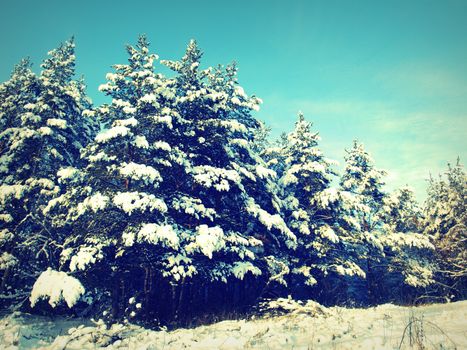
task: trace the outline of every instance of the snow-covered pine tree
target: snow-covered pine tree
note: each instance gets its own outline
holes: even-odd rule
[[[397,189],[389,196],[385,197],[384,202],[385,207],[383,208],[386,218],[385,223],[394,227],[390,231],[407,233],[408,232],[419,232],[423,219],[423,214],[422,209],[415,198],[415,194],[412,188],[405,186],[404,187]]]
[[[422,211],[415,198],[413,190],[406,186],[395,191],[383,199],[384,203],[380,215],[383,225],[381,229],[380,239],[383,246],[385,255],[381,263],[385,267],[383,283],[385,292],[384,299],[394,301],[412,302],[422,293],[428,296],[428,287],[434,283],[435,262],[434,257],[434,247],[428,236],[421,233],[423,216]]]
[[[361,267],[366,265],[365,271],[367,278],[367,290],[370,303],[389,301],[410,301],[426,287],[433,283],[432,245],[427,237],[419,234],[419,223],[421,219],[421,212],[411,190],[406,187],[396,191],[391,195],[385,193],[383,178],[385,172],[375,168],[374,162],[362,145],[355,141],[353,147],[347,151],[345,170],[340,183],[342,188],[352,194],[362,210],[353,210],[348,214],[357,221],[361,228],[361,241],[359,246],[364,248],[361,258],[366,260],[366,264],[360,263]],[[352,286],[354,295],[363,293],[363,286]]]
[[[85,168],[64,170],[61,180],[69,183],[69,191],[49,204],[47,211],[57,211],[57,223],[69,227],[72,233],[65,243],[61,261],[62,267],[77,276],[95,296],[108,292],[112,295],[115,317],[125,309],[127,300],[141,300],[145,317],[162,320],[180,316],[189,317],[191,312],[208,311],[214,297],[226,304],[223,289],[208,287],[214,281],[242,280],[246,275],[267,275],[266,258],[278,244],[293,246],[295,238],[279,216],[274,193],[268,190],[273,174],[249,147],[257,122],[249,113],[257,106],[258,100],[247,96],[236,82],[234,68],[199,71],[200,52],[194,42],[190,42],[186,54],[180,62],[164,62],[178,73],[175,79],[169,79],[154,72],[155,55],[149,53],[147,38],[141,36],[136,46],[128,46],[129,64],[114,66],[116,72],[107,74],[108,83],[99,88],[113,98],[112,104],[100,107],[101,120],[108,126],[83,153],[87,164]],[[68,209],[59,215],[62,206]]]
[[[361,266],[366,277],[366,287],[357,282],[349,285],[349,292],[352,299],[357,299],[361,302],[368,302],[367,298],[363,297],[366,292],[371,302],[375,302],[378,277],[379,272],[374,270],[372,266],[378,266],[384,256],[384,250],[378,233],[382,225],[379,215],[386,195],[383,189],[384,184],[383,179],[386,172],[375,167],[373,160],[362,144],[355,140],[351,148],[346,150],[345,167],[340,179],[340,189],[349,195],[350,203],[354,203],[344,214],[348,221],[353,223],[354,230],[351,236],[356,237],[356,244],[359,248],[358,266]]]
[[[15,66],[10,76],[10,79],[0,85],[0,95],[2,104],[0,106],[2,115],[0,120],[2,129],[2,131],[19,124],[20,120],[17,118],[18,114],[18,107],[27,104],[38,91],[38,85],[37,76],[32,72],[31,67],[32,65],[29,58],[24,58]]]
[[[426,201],[424,210],[425,218],[425,234],[432,236],[434,244],[436,248],[437,260],[440,269],[439,274],[439,278],[447,290],[444,291],[449,298],[465,298],[467,294],[467,218],[466,209],[467,177],[459,158],[455,165],[448,164],[448,168],[446,174],[446,180],[441,176],[437,179],[430,178],[428,190],[428,196]]]
[[[282,136],[276,147],[272,147],[264,152],[268,162],[278,173],[281,196],[284,202],[286,222],[298,238],[298,246],[295,252],[291,252],[292,286],[293,293],[298,296],[319,298],[323,302],[332,302],[341,297],[336,290],[329,288],[331,284],[337,287],[337,283],[331,283],[332,278],[340,279],[349,276],[362,275],[361,269],[352,262],[344,251],[345,240],[339,218],[345,195],[331,186],[332,179],[336,174],[332,167],[335,162],[324,157],[318,147],[319,135],[311,129],[312,124],[306,120],[300,112],[294,130],[286,135]],[[306,287],[317,285],[312,289]]]
[[[24,186],[18,183],[14,168],[10,165],[13,161],[10,148],[23,143],[19,136],[26,138],[31,132],[27,129],[21,129],[21,115],[26,113],[25,105],[36,98],[39,83],[37,77],[30,69],[31,65],[29,59],[23,59],[14,69],[9,80],[0,85],[0,121],[1,125],[0,144],[0,217],[1,222],[0,241],[1,252],[0,259],[0,272],[2,276],[0,292],[3,297],[19,293],[13,289],[14,283],[14,276],[18,263],[18,253],[14,251],[20,241],[15,229],[27,215],[27,209],[22,206],[20,201],[23,197]],[[3,308],[5,301],[2,297],[0,304]],[[23,158],[23,162],[27,159],[25,154]]]
[[[369,210],[365,210],[359,213],[361,222],[365,231],[370,232],[379,224],[377,214],[380,210],[383,204],[383,199],[386,195],[383,189],[384,183],[383,178],[387,173],[383,170],[377,169],[374,165],[374,161],[361,143],[355,140],[351,149],[346,150],[347,155],[344,157],[346,163],[345,168],[340,180],[340,185],[342,189],[349,192],[361,196],[362,203],[367,206]]]
[[[174,120],[177,116],[171,106],[175,98],[173,82],[154,71],[154,65],[157,55],[149,53],[149,44],[145,36],[141,36],[135,46],[127,45],[128,63],[113,65],[114,72],[106,74],[107,82],[98,88],[112,99],[111,103],[95,109],[104,128],[82,152],[82,158],[85,164],[82,168],[70,167],[59,171],[60,181],[66,185],[67,191],[49,203],[44,212],[54,218],[55,226],[70,233],[64,242],[58,268],[76,276],[84,285],[88,294],[94,298],[95,305],[105,309],[111,304],[114,318],[122,315],[129,299],[136,297],[148,307],[153,271],[161,271],[175,279],[194,274],[194,269],[186,263],[189,259],[180,254],[182,240],[175,222],[167,215],[171,187],[164,175],[177,176],[185,156],[169,144]]]
[[[216,213],[212,222],[208,224],[209,230],[219,232],[213,257],[197,254],[197,269],[207,281],[231,281],[226,295],[233,295],[233,303],[238,303],[239,295],[233,288],[248,273],[268,278],[280,280],[286,268],[278,252],[295,246],[296,238],[286,225],[280,214],[280,203],[275,190],[275,172],[269,169],[256,151],[255,138],[262,129],[262,125],[250,113],[258,109],[261,100],[253,96],[247,96],[242,87],[238,85],[236,65],[200,70],[200,59],[202,55],[195,41],[190,41],[185,54],[180,61],[164,61],[165,65],[178,73],[176,80],[177,93],[176,108],[181,118],[181,122],[176,128],[179,132],[179,147],[187,153],[186,175],[185,180],[181,180],[183,192],[187,194],[191,201],[198,201],[207,207],[214,208]],[[190,218],[189,226],[196,228],[195,240],[199,240],[202,221],[196,218]],[[258,291],[253,289],[250,293],[245,293],[244,297],[247,301],[257,296]],[[241,283],[240,290],[256,283]]]
[[[41,209],[46,205],[47,201],[59,193],[60,187],[57,181],[57,171],[63,166],[76,165],[79,161],[80,150],[89,140],[95,128],[96,123],[86,116],[92,106],[85,94],[83,81],[73,80],[75,60],[73,39],[62,44],[56,49],[49,52],[49,57],[42,65],[43,69],[39,77],[34,75],[27,60],[22,61],[15,69],[10,80],[1,85],[0,92],[2,104],[0,108],[2,131],[0,135],[1,153],[0,161],[1,209],[2,228],[1,235],[2,255],[0,268],[3,272],[2,293],[10,298],[14,295],[20,296],[31,287],[33,281],[42,268],[48,265],[56,248],[57,238],[42,214]],[[14,267],[12,261],[18,262]]]

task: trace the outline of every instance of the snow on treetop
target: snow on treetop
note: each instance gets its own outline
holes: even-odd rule
[[[136,147],[141,148],[147,149],[149,148],[149,144],[145,136],[143,135],[139,135],[135,137],[134,143]]]
[[[27,187],[23,185],[1,185],[0,188],[0,202],[3,206],[7,203],[6,202],[13,198],[16,199],[20,199],[23,195]]]
[[[1,270],[5,271],[14,266],[18,263],[18,259],[14,256],[11,254],[7,252],[3,252],[0,256],[0,270]],[[0,243],[0,244],[4,243],[1,240],[1,239],[6,237],[3,233],[5,231],[0,232]]]
[[[64,167],[66,168],[61,168],[57,173],[58,178],[59,176],[59,181],[69,180],[75,177],[79,172],[79,171],[77,168],[73,167]]]
[[[157,97],[155,94],[151,93],[145,95],[139,99],[140,102],[150,104],[156,108],[159,108],[160,105],[159,104],[157,101]]]
[[[318,193],[313,199],[313,203],[316,203],[319,207],[324,208],[329,208],[330,204],[334,203],[340,199],[341,198],[341,194],[336,188],[330,187],[329,187]]]
[[[109,197],[101,194],[102,193],[98,192],[93,195],[84,199],[82,202],[78,203],[74,217],[76,219],[82,215],[87,211],[90,209],[95,213],[100,210],[102,210],[106,207],[108,202],[109,202]]]
[[[325,238],[334,243],[336,243],[340,241],[338,236],[337,236],[335,232],[331,227],[327,225],[322,225],[318,230],[319,234],[324,238]]]
[[[406,246],[410,247],[426,249],[430,250],[434,250],[435,248],[431,242],[430,243],[429,237],[421,234],[415,233],[408,233],[395,232],[382,236],[381,239],[385,241],[389,246],[399,247]]]
[[[100,151],[100,152],[91,155],[87,158],[91,163],[103,161],[112,161],[116,159],[116,156],[110,156],[106,153],[104,151]]]
[[[163,141],[157,141],[153,143],[154,150],[155,149],[160,149],[168,152],[171,151],[171,147],[167,142]]]
[[[235,91],[237,94],[238,95],[242,97],[246,98],[247,96],[244,90],[240,85],[236,85],[235,87]]]
[[[257,175],[261,178],[272,178],[272,179],[276,178],[277,175],[275,171],[271,169],[267,168],[260,164],[261,165],[256,166],[256,171]]]
[[[138,121],[136,118],[132,117],[125,119],[119,119],[114,121],[114,126],[134,127],[138,125]]]
[[[47,125],[50,126],[54,126],[61,129],[65,129],[67,126],[67,121],[62,119],[55,118],[51,118],[47,120]]]
[[[362,278],[366,278],[366,274],[358,265],[351,261],[345,261],[343,265],[335,265],[334,267],[337,273],[344,276],[358,276]]]
[[[196,219],[203,218],[207,218],[213,221],[216,214],[215,209],[211,208],[206,208],[202,203],[201,199],[186,196],[182,196],[173,199],[172,203],[172,207],[176,210],[183,212],[196,218]]]

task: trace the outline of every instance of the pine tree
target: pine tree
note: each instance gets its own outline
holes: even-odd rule
[[[190,162],[187,166],[187,175],[185,192],[198,199],[205,205],[216,209],[217,218],[212,225],[219,227],[224,233],[225,246],[217,257],[207,261],[203,258],[208,280],[220,280],[226,282],[232,278],[242,279],[247,272],[274,280],[281,280],[286,267],[279,252],[296,244],[296,238],[286,225],[280,215],[280,202],[276,195],[274,182],[276,174],[268,168],[255,149],[258,134],[263,126],[252,116],[251,112],[258,109],[261,100],[254,96],[249,97],[237,82],[237,70],[235,64],[203,70],[199,70],[201,54],[195,41],[191,41],[183,58],[178,62],[168,61],[163,63],[176,72],[177,98],[176,108],[184,122],[177,128],[183,131],[178,142],[186,151]],[[257,294],[254,290],[248,299]]]
[[[381,260],[384,270],[384,284],[386,292],[384,296],[387,300],[392,300],[408,302],[412,302],[420,295],[430,291],[426,288],[434,284],[434,272],[436,267],[434,263],[434,246],[430,241],[430,237],[421,233],[423,217],[422,211],[417,202],[413,191],[408,187],[402,187],[384,198],[384,204],[380,213],[380,217],[383,224],[380,237],[384,248],[385,257]]]
[[[392,226],[391,230],[395,232],[409,233],[410,232],[420,232],[421,224],[423,220],[423,216],[422,209],[415,198],[415,193],[410,187],[406,186],[396,190],[389,196],[384,199],[384,206],[383,210],[386,217],[385,223]]]
[[[352,149],[347,152],[346,167],[340,183],[342,188],[350,193],[359,204],[360,209],[353,210],[348,214],[357,221],[361,229],[359,246],[363,252],[360,256],[360,266],[367,265],[364,269],[367,279],[366,289],[369,294],[369,302],[400,301],[408,302],[433,283],[433,272],[434,266],[432,260],[433,247],[428,238],[419,233],[419,224],[422,219],[421,211],[411,190],[407,188],[399,189],[390,195],[385,192],[383,178],[385,172],[375,168],[373,161],[362,145],[355,141]],[[351,286],[353,294],[365,295],[363,285]]]
[[[346,151],[344,171],[340,179],[340,189],[346,193],[353,204],[345,213],[345,218],[351,223],[354,228],[350,233],[355,239],[355,244],[359,249],[357,266],[361,266],[366,278],[366,285],[358,283],[349,285],[349,292],[352,297],[362,303],[374,302],[377,297],[378,282],[381,271],[372,268],[379,265],[384,256],[384,251],[379,232],[382,225],[380,214],[385,196],[383,178],[386,172],[375,167],[374,161],[361,143],[355,140],[351,148]]]
[[[2,294],[21,296],[24,290],[29,289],[35,276],[52,260],[57,242],[57,238],[42,214],[42,209],[48,201],[60,192],[60,185],[57,180],[57,172],[61,167],[74,165],[79,162],[80,149],[89,140],[96,124],[85,116],[90,112],[91,104],[84,91],[84,84],[80,81],[73,80],[75,56],[73,39],[48,53],[49,58],[44,61],[41,74],[38,78],[31,72],[29,62],[25,59],[15,69],[9,81],[3,83],[0,89],[2,98],[1,115],[2,132],[0,136],[1,151],[0,166],[2,237],[2,261],[17,261],[17,265],[1,262],[0,269],[5,271],[2,281]]]
[[[38,86],[38,79],[30,69],[31,65],[28,59],[23,59],[14,69],[9,80],[0,85],[0,122],[2,127],[0,137],[0,175],[0,218],[1,222],[0,239],[1,254],[0,259],[0,269],[2,276],[0,291],[5,295],[19,293],[13,289],[15,282],[13,276],[18,268],[18,262],[19,254],[15,251],[20,240],[18,228],[28,213],[28,208],[24,206],[23,202],[25,186],[20,182],[16,175],[16,168],[13,164],[15,155],[11,150],[20,147],[33,133],[31,129],[21,127],[22,121],[21,116],[28,113],[24,106],[36,97]],[[23,163],[26,158],[28,152],[23,152]]]
[[[252,148],[254,139],[262,125],[251,115],[252,110],[257,110],[261,100],[254,96],[250,97],[246,95],[242,87],[238,85],[236,75],[237,70],[235,64],[222,68],[199,70],[200,59],[202,55],[195,41],[191,41],[182,60],[175,62],[163,62],[177,73],[177,110],[184,121],[180,128],[184,131],[179,142],[182,146],[189,145],[188,154],[191,164],[188,172],[193,174],[187,182],[194,185],[194,192],[200,199],[225,212],[219,214],[222,219],[220,223],[230,230],[234,236],[240,235],[255,236],[264,241],[268,241],[293,247],[295,238],[277,213],[280,209],[278,200],[270,189],[275,173],[266,167],[263,161]]]
[[[384,183],[382,178],[386,175],[386,171],[375,168],[374,162],[369,153],[365,151],[363,144],[359,144],[355,139],[353,146],[350,150],[346,150],[347,154],[345,158],[346,164],[343,175],[340,180],[340,185],[342,189],[361,197],[362,203],[369,209],[360,212],[359,217],[364,230],[370,232],[379,225],[377,215],[381,208],[386,194],[383,189]]]
[[[428,196],[426,201],[424,210],[425,216],[425,234],[433,236],[433,239],[436,249],[438,265],[440,266],[439,277],[442,282],[447,288],[446,292],[449,298],[453,297],[464,298],[467,292],[467,258],[466,254],[467,248],[466,243],[467,227],[466,200],[467,178],[463,167],[459,159],[454,166],[448,164],[448,168],[445,179],[440,176],[439,179],[430,178],[428,190]]]
[[[278,173],[280,190],[287,224],[298,237],[298,246],[296,250],[291,252],[292,282],[291,288],[296,295],[302,297],[310,297],[311,293],[325,303],[339,298],[336,290],[330,290],[329,286],[335,281],[350,276],[361,275],[363,271],[348,257],[349,240],[341,225],[342,206],[347,198],[345,194],[331,186],[332,179],[336,174],[332,166],[336,163],[324,157],[318,146],[319,138],[318,133],[312,131],[310,122],[306,121],[304,117],[300,112],[294,130],[288,134],[281,137],[276,146],[268,149],[264,154],[272,168]],[[316,286],[312,290],[306,286]]]
[[[62,268],[77,276],[90,292],[95,287],[101,296],[108,291],[112,295],[114,316],[120,316],[130,296],[142,300],[145,318],[176,317],[191,301],[200,303],[201,296],[187,292],[196,282],[203,296],[209,294],[208,285],[216,281],[242,280],[247,275],[268,277],[267,258],[279,244],[293,246],[295,238],[279,216],[274,193],[268,189],[274,175],[250,147],[257,123],[250,113],[258,104],[258,98],[247,96],[236,82],[235,66],[199,71],[200,50],[191,41],[181,61],[163,62],[178,74],[172,80],[154,72],[155,55],[150,54],[147,40],[143,35],[136,46],[128,46],[129,64],[114,66],[116,72],[107,74],[108,82],[99,88],[113,98],[112,103],[99,108],[101,119],[107,126],[82,153],[87,163],[84,169],[69,169],[60,180],[69,183],[69,190],[50,204],[47,210],[55,213],[57,224],[70,228],[72,234],[65,242],[61,260]],[[92,280],[93,273],[108,278]],[[60,207],[68,208],[60,214]]]
[[[167,180],[163,175],[172,172],[175,177],[183,160],[183,154],[168,143],[174,120],[177,116],[170,107],[175,98],[173,82],[154,72],[154,65],[157,55],[149,53],[149,42],[142,35],[135,46],[127,45],[128,64],[119,64],[114,66],[115,73],[107,73],[107,83],[100,86],[99,90],[112,98],[112,102],[99,107],[96,111],[104,128],[86,148],[82,153],[84,166],[61,169],[60,180],[66,185],[67,191],[49,203],[45,210],[54,220],[56,227],[71,234],[64,241],[58,268],[78,277],[100,307],[105,300],[107,293],[111,294],[113,314],[118,317],[124,308],[123,297],[139,288],[143,291],[144,303],[148,303],[148,285],[152,269],[172,273],[174,277],[194,274],[191,267],[183,267],[188,259],[178,255],[181,242],[175,223],[164,215],[168,212],[168,191],[164,185]],[[120,289],[134,287],[126,293]]]

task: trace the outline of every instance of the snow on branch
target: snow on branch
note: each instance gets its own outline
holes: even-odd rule
[[[48,299],[49,304],[54,308],[55,308],[61,300],[65,301],[68,307],[71,308],[76,304],[80,297],[84,294],[85,290],[80,281],[73,277],[68,275],[64,272],[56,271],[49,268],[42,273],[36,281],[34,285],[29,300],[33,308],[40,299]]]

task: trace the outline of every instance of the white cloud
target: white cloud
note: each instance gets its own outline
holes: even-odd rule
[[[389,174],[386,180],[389,189],[393,189],[407,184],[414,188],[419,199],[425,200],[427,180],[430,173],[435,174],[445,171],[447,162],[453,162],[459,155],[464,162],[467,157],[467,142],[464,134],[467,129],[467,115],[453,112],[447,109],[443,112],[422,109],[410,110],[405,106],[377,101],[369,101],[354,99],[330,101],[326,100],[316,101],[299,100],[283,101],[276,99],[273,103],[297,107],[296,110],[302,110],[306,118],[313,122],[315,128],[322,137],[321,146],[328,157],[337,159],[343,165],[344,148],[350,147],[352,140],[356,138],[363,142],[375,160],[377,167],[387,170]],[[277,128],[281,131],[288,131],[292,129],[296,116],[295,112],[280,118],[271,118]]]
[[[413,62],[411,63],[405,63],[382,72],[375,75],[375,80],[385,85],[389,89],[414,96],[433,98],[443,98],[447,96],[454,97],[467,94],[467,86],[465,77],[460,76],[447,68],[436,65],[432,63]]]

